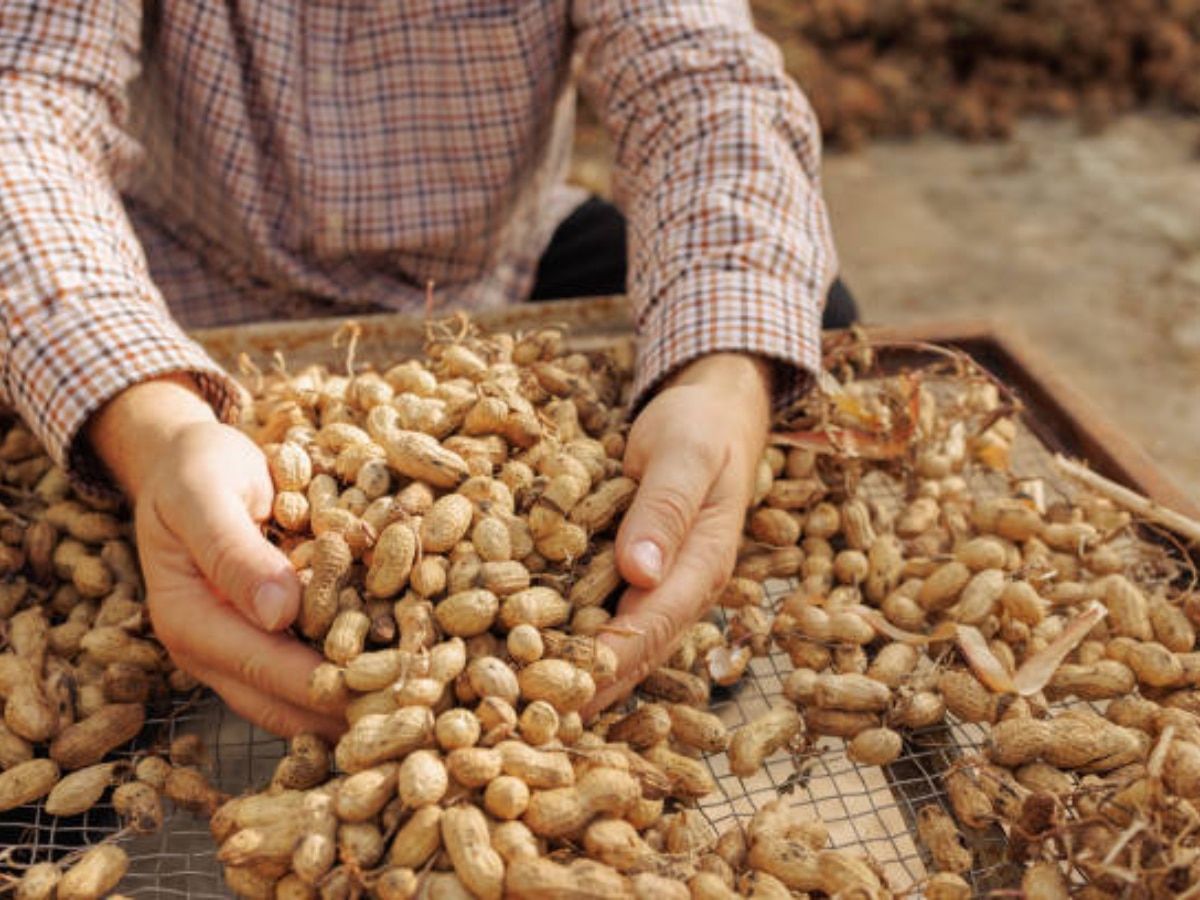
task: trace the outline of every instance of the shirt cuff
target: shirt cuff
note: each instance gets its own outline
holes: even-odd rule
[[[244,401],[244,389],[209,357],[202,347],[186,335],[167,315],[130,303],[124,311],[116,303],[97,303],[90,317],[75,312],[44,318],[14,335],[8,375],[13,398],[28,424],[55,463],[64,468],[77,488],[96,499],[120,497],[117,487],[82,435],[87,422],[105,403],[133,385],[175,373],[190,375],[199,393],[222,422],[236,421]]]
[[[632,408],[636,413],[671,374],[698,358],[717,352],[732,352],[758,356],[774,363],[773,411],[779,412],[790,406],[807,391],[821,365],[820,337],[821,305],[825,285],[799,285],[788,287],[773,278],[746,273],[720,272],[704,277],[702,284],[691,283],[654,303],[639,325],[639,351],[632,392]]]

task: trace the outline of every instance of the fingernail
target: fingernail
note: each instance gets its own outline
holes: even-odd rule
[[[288,597],[286,589],[281,585],[275,582],[265,582],[258,590],[253,601],[254,611],[262,627],[269,631],[276,631],[284,622]]]
[[[634,544],[631,549],[631,555],[637,566],[643,573],[656,581],[662,577],[663,559],[661,549],[653,541],[643,540]]]

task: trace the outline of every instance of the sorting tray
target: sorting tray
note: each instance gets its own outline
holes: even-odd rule
[[[857,766],[846,758],[841,740],[823,740],[801,758],[783,752],[768,760],[762,772],[748,780],[732,776],[722,753],[707,760],[719,790],[699,807],[718,831],[747,818],[762,804],[781,795],[819,817],[829,826],[834,847],[857,847],[878,861],[894,890],[918,885],[926,874],[926,859],[914,836],[915,811],[927,802],[946,802],[940,775],[960,756],[977,748],[983,736],[979,727],[950,724],[906,737],[905,753],[893,764],[880,768]],[[1092,468],[1165,506],[1196,518],[1200,513],[1191,498],[1157,469],[1152,460],[1067,385],[1015,332],[984,321],[892,329],[868,329],[871,337],[894,348],[888,351],[891,366],[917,365],[927,356],[926,343],[959,348],[1004,383],[1024,407],[1012,468],[1022,476],[1042,478],[1052,492],[1071,492],[1050,465],[1054,452],[1085,460]],[[285,744],[240,720],[213,697],[205,697],[161,711],[132,752],[163,746],[179,733],[199,733],[206,741],[212,778],[226,792],[237,793],[265,786]],[[226,896],[206,822],[175,809],[157,834],[124,840],[133,864],[120,890],[134,897],[182,897],[204,900]],[[309,321],[208,330],[195,335],[218,361],[235,373],[249,361],[260,370],[281,364],[293,372],[312,362],[337,366],[346,362],[346,321]],[[472,319],[485,330],[518,332],[554,323],[567,328],[573,345],[582,349],[619,346],[632,353],[632,329],[624,298],[614,297],[533,305],[480,314]],[[83,843],[103,838],[115,828],[113,811],[103,805],[74,820],[58,822],[34,805],[19,811],[25,824],[20,848],[11,848],[9,862],[18,865],[60,856]],[[389,364],[420,351],[427,322],[418,316],[377,316],[356,319],[355,367]],[[737,689],[714,696],[713,708],[731,727],[782,701],[782,683],[792,664],[778,651],[751,664],[750,675]],[[969,835],[977,863],[970,876],[977,894],[1015,885],[1021,870],[1006,860],[1004,833],[996,827]],[[792,585],[778,580],[767,584],[769,600],[777,601]]]

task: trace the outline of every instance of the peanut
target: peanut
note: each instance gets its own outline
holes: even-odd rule
[[[128,869],[129,861],[125,851],[115,844],[99,844],[86,851],[79,861],[66,870],[58,884],[55,896],[60,900],[98,900],[116,887]]]
[[[794,709],[776,709],[766,713],[749,723],[735,730],[731,738],[728,753],[731,771],[741,777],[748,777],[756,773],[768,756],[785,746],[799,735],[803,728],[803,720]]]

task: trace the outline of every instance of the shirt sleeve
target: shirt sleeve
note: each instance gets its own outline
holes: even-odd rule
[[[754,30],[745,0],[585,0],[574,5],[581,57],[580,87],[617,144],[613,195],[629,219],[629,293],[639,334],[639,357],[633,393],[637,403],[670,372],[699,356],[716,351],[747,351],[777,361],[777,404],[794,398],[820,363],[820,323],[825,294],[837,268],[836,256],[819,180],[819,129],[811,108],[796,84],[787,77],[777,47]]]
[[[0,20],[0,325],[0,400],[17,409],[54,459],[78,476],[99,483],[102,474],[76,440],[85,421],[101,404],[132,384],[167,373],[189,372],[218,414],[227,419],[236,414],[237,385],[176,325],[149,277],[144,255],[128,221],[118,193],[118,178],[137,162],[137,148],[122,130],[126,87],[137,71],[141,31],[141,0],[5,0]]]

